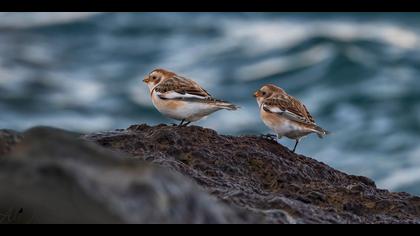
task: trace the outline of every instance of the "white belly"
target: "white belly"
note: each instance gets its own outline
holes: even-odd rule
[[[284,136],[285,136],[292,139],[299,139],[299,138],[308,134],[312,132],[311,131],[295,122],[289,120],[285,118],[279,116],[275,114],[269,113],[262,110],[261,113],[261,118],[266,126],[273,130],[275,133],[279,135],[279,137]]]
[[[291,122],[286,121],[278,122],[274,122],[268,121],[263,119],[263,121],[267,127],[268,127],[274,131],[275,133],[280,135],[281,136],[285,136],[286,134],[297,130],[297,126],[296,128]]]
[[[211,104],[202,103],[196,102],[188,102],[176,100],[164,99],[160,99],[158,96],[154,95],[152,97],[152,101],[157,110],[164,115],[170,118],[178,120],[184,120],[193,122],[198,120],[212,113],[221,109],[221,108],[215,106]]]

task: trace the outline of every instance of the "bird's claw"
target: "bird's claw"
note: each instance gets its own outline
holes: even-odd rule
[[[191,123],[189,122],[187,123],[185,123],[177,126],[181,127],[186,127]]]
[[[184,127],[188,126],[191,122],[187,121],[189,122],[185,122],[185,120],[182,120],[179,124],[171,123],[173,127],[174,126],[180,127]]]
[[[261,138],[266,139],[271,141],[275,141],[277,139],[277,135],[271,134],[263,134],[265,135],[260,135]]]

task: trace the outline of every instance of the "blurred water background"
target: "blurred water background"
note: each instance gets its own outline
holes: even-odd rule
[[[259,119],[257,104],[251,94],[264,83],[275,83],[305,103],[320,125],[334,133],[321,141],[314,135],[302,140],[297,151],[348,173],[367,176],[374,179],[379,187],[420,194],[420,14],[372,13],[194,13],[0,13],[0,128],[23,130],[36,125],[49,125],[82,132],[89,132],[125,128],[134,123],[156,124],[174,122],[161,116],[152,106],[146,86],[140,80],[155,67],[167,68],[197,81],[216,97],[236,103],[243,108],[236,112],[221,111],[196,124],[217,130],[219,133],[236,135],[265,133],[270,132]],[[282,138],[281,143],[292,148],[293,142]]]

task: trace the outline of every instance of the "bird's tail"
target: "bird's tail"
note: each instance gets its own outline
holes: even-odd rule
[[[240,108],[240,107],[236,105],[229,102],[223,101],[217,101],[216,103],[216,107],[217,106],[223,109],[230,110],[236,110]]]
[[[315,125],[313,128],[314,132],[318,135],[319,138],[322,138],[327,135],[331,133],[331,132],[328,131],[324,129],[319,126]]]

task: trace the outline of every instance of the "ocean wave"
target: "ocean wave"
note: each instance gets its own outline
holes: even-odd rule
[[[157,124],[174,122],[155,111],[150,100],[148,89],[140,80],[156,67],[163,67],[195,80],[205,87],[215,97],[236,103],[243,108],[235,112],[221,111],[195,124],[214,129],[223,134],[245,135],[271,132],[258,117],[258,106],[251,94],[264,83],[275,83],[304,102],[319,124],[332,132],[331,136],[321,140],[314,135],[302,140],[298,151],[349,173],[368,176],[378,181],[378,186],[420,193],[420,188],[414,186],[420,179],[413,169],[420,166],[417,144],[420,139],[420,80],[416,77],[419,73],[420,30],[418,21],[389,19],[383,16],[363,17],[351,14],[344,17],[331,16],[325,17],[321,14],[185,13],[0,13],[0,83],[0,127],[22,130],[34,125],[45,124],[86,132],[123,128],[135,123]],[[294,145],[292,140],[282,139],[278,142],[287,146]],[[5,29],[31,29],[27,30],[9,30]]]
[[[331,45],[317,45],[302,52],[296,53],[292,55],[288,55],[275,58],[268,58],[256,63],[255,62],[250,65],[246,65],[239,67],[236,71],[235,77],[239,78],[245,81],[250,81],[268,77],[275,75],[279,75],[294,70],[298,70],[307,67],[313,66],[324,61],[332,56],[333,52]]]
[[[68,23],[84,20],[101,13],[83,12],[25,12],[2,12],[0,15],[0,29],[22,29],[36,27],[47,26]]]
[[[236,21],[228,22],[224,25],[226,36],[238,42],[246,42],[255,46],[248,48],[248,53],[253,54],[265,52],[271,50],[277,50],[283,48],[293,48],[309,39],[322,37],[345,42],[351,42],[363,40],[372,41],[389,45],[404,50],[418,50],[420,42],[420,36],[418,30],[394,23],[390,22],[378,22],[372,21],[360,23],[356,21],[330,20],[312,20],[308,21],[296,20],[290,20],[285,21],[280,18],[271,20]]]

